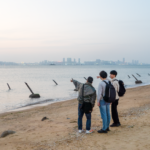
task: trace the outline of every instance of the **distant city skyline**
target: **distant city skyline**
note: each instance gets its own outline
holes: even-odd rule
[[[81,59],[79,57],[78,59],[72,58],[63,58],[62,61],[55,61],[45,60],[40,62],[30,63],[20,62],[22,63],[8,62],[4,62],[0,61],[0,65],[22,65],[20,64],[25,65],[150,65],[150,63],[148,64],[149,63],[144,63],[140,62],[137,60],[132,60],[132,62],[126,62],[124,57],[121,61],[119,60],[114,61],[108,60],[104,60],[98,59],[90,61],[92,60],[90,60],[82,62],[81,63]]]
[[[99,60],[108,61],[108,60],[100,59],[100,58],[89,60],[82,60],[81,58],[77,58],[68,57],[60,59],[59,60],[55,60],[45,59],[46,62],[47,61],[54,61],[61,62],[70,61],[74,61],[78,62],[83,63],[87,61],[92,61]],[[110,61],[118,61],[129,62],[134,63],[132,64],[139,62],[137,63],[141,62],[139,60],[135,60],[133,59],[130,61],[126,61],[125,57],[124,59],[123,57],[121,61],[121,59],[119,60],[120,59],[116,60],[109,60]],[[35,62],[24,62],[26,61],[17,62],[13,61],[15,62],[11,61],[4,61],[0,60],[0,62],[6,62],[21,63],[37,63],[43,61],[45,61],[43,60]]]

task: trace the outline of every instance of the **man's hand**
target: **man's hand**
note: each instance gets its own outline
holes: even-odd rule
[[[73,79],[71,79],[70,82],[73,82]]]
[[[97,79],[101,78],[99,77],[101,76],[97,76]]]
[[[98,101],[97,106],[100,106],[100,102],[99,103]]]
[[[91,113],[93,112],[93,108],[92,107],[92,111],[88,111]]]

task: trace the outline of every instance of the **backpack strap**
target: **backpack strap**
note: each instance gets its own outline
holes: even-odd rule
[[[103,80],[103,82],[104,82],[108,85],[112,83],[110,82],[109,80],[107,84],[107,82]]]
[[[115,80],[112,81],[118,81],[119,83],[119,80],[115,79]]]
[[[103,83],[104,81],[107,85],[108,83],[107,82],[103,80]]]
[[[109,80],[109,83],[107,83],[107,82],[103,80],[104,84],[105,82],[107,86],[108,85],[111,84]],[[102,97],[105,97],[103,95],[102,93]]]
[[[82,99],[84,102],[84,85],[83,83],[82,92]]]

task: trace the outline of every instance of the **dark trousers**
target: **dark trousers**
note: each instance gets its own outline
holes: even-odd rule
[[[80,109],[81,105],[80,103],[78,106],[78,129],[81,130],[82,130],[82,120],[84,113],[82,109]],[[87,119],[86,126],[86,130],[90,130],[91,126],[91,113],[87,113],[89,114],[85,114]]]
[[[117,100],[114,101],[116,102],[113,102],[111,106],[112,118],[115,124],[120,124],[119,118],[118,115],[117,107],[118,105],[119,99]]]

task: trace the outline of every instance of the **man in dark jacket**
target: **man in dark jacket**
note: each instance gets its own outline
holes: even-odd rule
[[[73,82],[75,86],[79,93],[78,97],[77,99],[79,103],[78,106],[78,127],[79,133],[82,133],[83,132],[82,127],[82,120],[84,113],[85,113],[87,120],[86,125],[86,133],[92,133],[93,131],[91,129],[91,115],[92,111],[91,111],[90,111],[87,113],[86,113],[81,109],[83,104],[83,102],[90,103],[91,103],[92,107],[92,109],[93,111],[94,104],[95,106],[96,95],[96,91],[94,87],[92,86],[93,80],[93,78],[92,77],[88,77],[87,82],[84,84],[72,79],[71,82]],[[83,89],[84,86],[84,91]]]

